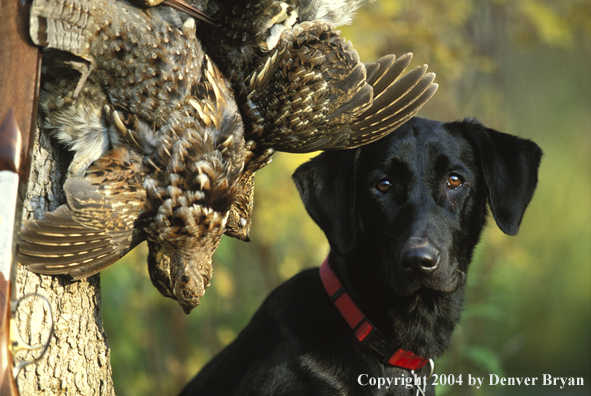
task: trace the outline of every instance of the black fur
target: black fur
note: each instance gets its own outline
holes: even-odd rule
[[[415,118],[386,138],[356,150],[324,153],[298,168],[293,177],[308,212],[326,234],[331,246],[330,265],[358,305],[373,323],[392,340],[392,347],[405,349],[424,356],[440,356],[449,344],[453,330],[460,317],[467,269],[485,221],[487,200],[499,227],[507,234],[516,234],[524,212],[535,190],[541,151],[535,143],[489,129],[474,121],[445,123]],[[416,390],[401,386],[386,389],[359,385],[359,376],[395,378],[410,375],[409,371],[383,365],[378,357],[360,345],[326,294],[316,268],[300,273],[273,291],[235,341],[214,358],[182,391],[180,395],[414,395]],[[376,186],[388,187],[387,180],[391,187],[382,193]],[[456,178],[464,183],[454,190]],[[427,395],[434,395],[434,389],[428,386]],[[446,184],[451,174],[452,185]]]

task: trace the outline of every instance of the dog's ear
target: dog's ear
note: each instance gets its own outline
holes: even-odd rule
[[[478,158],[485,179],[487,190],[487,195],[493,216],[500,229],[505,233],[511,235],[517,234],[524,213],[535,191],[538,180],[538,169],[542,155],[542,151],[538,145],[531,141],[490,129],[472,120],[466,120],[458,123],[463,131],[466,139],[472,144]]]
[[[292,176],[307,211],[312,218],[325,233],[333,251],[340,255],[344,255],[350,252],[355,243],[356,231],[354,210],[355,206],[355,181],[354,170],[356,149],[323,153],[298,167]]]

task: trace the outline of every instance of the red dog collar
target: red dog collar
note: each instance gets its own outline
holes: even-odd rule
[[[365,346],[369,347],[380,355],[383,363],[410,370],[417,370],[424,366],[430,359],[416,355],[411,352],[400,349],[393,352],[385,336],[375,328],[375,327],[365,316],[342,285],[329,265],[327,258],[320,267],[320,276],[325,289],[333,302],[341,314],[353,330],[357,339]]]

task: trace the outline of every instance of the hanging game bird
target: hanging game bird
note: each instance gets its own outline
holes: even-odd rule
[[[211,258],[223,234],[229,210],[235,198],[237,181],[244,163],[243,126],[231,92],[224,78],[210,60],[204,56],[195,34],[195,20],[188,18],[182,19],[176,11],[156,7],[141,11],[122,2],[100,1],[69,3],[70,10],[61,3],[43,0],[33,3],[31,36],[36,43],[68,52],[80,58],[66,61],[61,67],[71,67],[82,75],[79,79],[69,79],[66,73],[61,80],[55,73],[43,86],[40,106],[45,128],[76,152],[64,186],[68,202],[52,213],[45,213],[46,220],[25,221],[19,245],[19,261],[33,271],[46,274],[68,273],[75,279],[87,277],[112,264],[140,242],[147,239],[155,254],[166,255],[167,270],[165,279],[155,279],[154,285],[165,295],[176,299],[187,314],[198,304],[212,275]],[[73,18],[72,9],[79,14]]]
[[[205,12],[220,23],[216,26],[198,25],[198,34],[207,52],[230,80],[238,94],[239,105],[242,109],[247,127],[246,138],[254,140],[257,146],[288,152],[308,152],[318,150],[352,148],[378,139],[410,118],[435,92],[437,85],[432,83],[435,74],[426,72],[427,66],[418,67],[400,79],[403,72],[410,62],[410,53],[395,62],[392,54],[372,64],[362,64],[351,43],[342,38],[334,26],[349,23],[355,11],[365,0],[251,0],[244,1],[220,0],[206,2]],[[194,4],[203,4],[201,0],[193,0]],[[364,126],[356,125],[364,121]]]
[[[247,62],[235,62],[230,52],[216,53],[216,33],[206,41],[230,75],[248,125],[248,142],[242,140],[240,118],[230,97],[214,108],[210,105],[220,97],[213,88],[200,97],[202,53],[191,20],[176,11],[156,6],[141,12],[125,3],[96,0],[68,5],[39,0],[33,6],[31,35],[40,45],[65,51],[78,57],[65,63],[81,74],[74,87],[61,93],[59,84],[45,83],[45,126],[76,152],[65,187],[69,204],[46,216],[48,221],[27,222],[21,245],[21,261],[37,272],[66,273],[78,278],[100,271],[145,238],[149,247],[148,266],[153,283],[163,295],[176,298],[187,313],[198,303],[211,275],[211,255],[216,248],[227,216],[226,234],[247,240],[253,201],[255,171],[268,164],[275,149],[292,152],[350,148],[378,139],[410,118],[434,94],[433,74],[420,67],[400,78],[411,57],[384,57],[374,64],[361,64],[355,51],[325,19],[295,24],[296,19],[317,18],[306,4],[301,16],[295,19],[294,8],[281,2],[272,2],[270,9],[279,11],[267,20],[262,42],[258,37],[248,48]],[[218,133],[208,154],[220,154],[222,167],[197,168],[187,176],[179,170],[204,153],[194,147],[199,139]],[[64,226],[86,236],[104,250],[86,248],[70,240],[44,242],[48,234],[62,234]],[[204,187],[219,175],[226,178],[217,196]],[[193,127],[192,123],[200,124],[193,129],[214,124],[214,131],[181,134],[182,127]],[[234,127],[232,140],[218,139]],[[196,198],[200,209],[198,214],[190,205]],[[220,49],[229,49],[221,40]],[[224,113],[221,119],[211,113]],[[239,170],[245,158],[244,171]],[[212,212],[215,220],[207,220]]]
[[[199,25],[197,31],[204,47],[233,85],[245,125],[245,138],[252,151],[247,157],[236,200],[229,217],[226,234],[248,241],[256,171],[267,165],[274,150],[297,153],[354,148],[379,139],[407,121],[427,102],[437,89],[433,73],[426,73],[426,65],[418,67],[403,75],[412,58],[412,54],[407,54],[397,59],[392,55],[385,56],[374,63],[362,64],[351,43],[342,38],[334,26],[349,23],[356,9],[362,5],[363,0],[258,0],[246,1],[221,0],[207,2],[204,11],[219,23],[215,26]],[[203,5],[202,1],[197,0],[192,3]]]

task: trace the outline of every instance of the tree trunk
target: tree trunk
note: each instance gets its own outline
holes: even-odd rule
[[[74,281],[68,276],[42,276],[31,272],[19,265],[16,284],[18,297],[31,293],[41,294],[50,302],[53,313],[54,333],[47,352],[39,362],[28,366],[18,375],[17,382],[22,396],[37,395],[115,395],[111,376],[110,353],[99,312],[101,304],[100,277],[96,275],[80,281]],[[31,170],[23,212],[23,219],[43,218],[43,212],[51,212],[65,201],[62,188],[68,163],[67,153],[42,130],[38,130],[34,148]],[[17,312],[17,325],[24,342],[38,346],[49,333],[49,313],[40,299],[30,297],[21,304]],[[40,352],[20,352],[15,356],[29,360]]]

